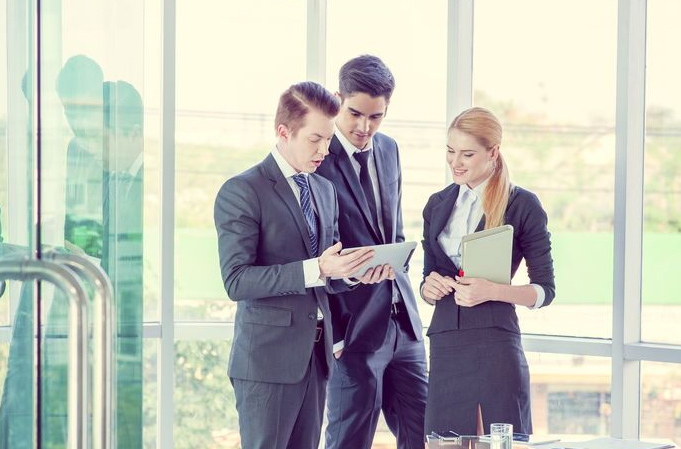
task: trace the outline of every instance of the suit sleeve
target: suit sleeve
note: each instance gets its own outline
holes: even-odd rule
[[[261,223],[260,206],[257,195],[251,185],[243,179],[233,178],[225,183],[218,193],[214,208],[214,218],[218,236],[218,244],[221,272],[224,286],[230,299],[236,301],[290,295],[302,295],[306,293],[302,261],[266,266],[256,266]]]
[[[325,286],[327,293],[334,294],[343,292],[354,289],[357,285],[349,285],[342,279],[332,279],[328,278]],[[332,244],[336,244],[340,239],[338,224],[339,214],[339,207],[335,187],[333,187],[334,212],[333,221],[333,237]]]
[[[532,195],[529,202],[529,206],[522,219],[519,235],[519,245],[527,266],[530,283],[539,285],[544,291],[545,297],[542,307],[549,305],[555,296],[555,284],[553,264],[551,249],[550,234],[547,227],[547,215],[536,196]]]

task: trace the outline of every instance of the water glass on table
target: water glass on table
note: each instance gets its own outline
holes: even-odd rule
[[[512,449],[513,443],[513,425],[506,423],[492,423],[490,426],[490,449]]]

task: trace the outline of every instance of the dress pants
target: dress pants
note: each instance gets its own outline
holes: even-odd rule
[[[327,380],[325,366],[324,340],[322,337],[319,342],[315,343],[307,373],[298,384],[285,384],[257,382],[233,378],[231,380],[235,392],[241,439],[241,448],[246,449],[318,449],[320,439]]]
[[[397,439],[397,448],[402,449],[424,449],[424,419],[427,390],[426,359],[423,341],[416,341],[409,330],[409,317],[404,311],[392,315],[384,343],[379,350],[371,353],[363,352],[344,351],[335,364],[328,388],[327,414],[328,424],[325,435],[327,449],[367,449],[371,448],[381,409],[390,429]]]

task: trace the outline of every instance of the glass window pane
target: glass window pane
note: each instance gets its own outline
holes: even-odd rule
[[[261,0],[244,3],[216,0],[178,1],[177,8],[177,24],[176,207],[176,249],[175,314],[178,319],[229,319],[235,308],[228,299],[222,285],[218,260],[217,239],[213,221],[213,205],[218,189],[225,180],[262,160],[271,150],[275,143],[273,120],[279,96],[289,85],[305,79],[306,44],[306,1],[290,0],[274,2]],[[276,36],[276,48],[268,38],[262,36]]]
[[[561,435],[567,440],[572,440],[571,436],[582,439],[587,435],[604,436],[609,434],[610,418],[611,362],[608,358],[555,354],[535,353],[527,352],[526,356],[530,367],[531,383],[532,418],[534,435]]]
[[[9,350],[9,343],[0,343],[0,398],[2,397],[4,388],[7,371],[8,364]]]
[[[655,362],[641,362],[641,409],[640,413],[641,425],[641,439],[653,441],[660,438],[673,441],[677,446],[681,446],[681,365]]]
[[[610,338],[611,334],[613,233],[613,207],[615,139],[616,34],[617,2],[613,0],[594,3],[586,0],[565,2],[480,0],[475,2],[474,45],[474,105],[488,107],[498,115],[504,126],[502,152],[507,159],[513,183],[537,193],[548,215],[556,280],[556,298],[551,306],[539,311],[518,308],[522,328],[525,332]],[[527,278],[520,269],[513,283],[527,283]],[[579,32],[575,33],[575,24],[579,24]]]
[[[676,56],[678,49],[676,44],[681,40],[681,29],[674,25],[674,19],[681,14],[681,3],[670,0],[650,0],[648,4],[647,44],[645,166],[642,313],[642,339],[648,341],[681,344],[681,333],[677,330],[681,315],[681,278],[675,269],[681,262],[681,170],[681,87],[678,82],[681,77],[681,64]]]
[[[3,231],[3,224],[7,227],[7,207],[8,201],[7,182],[8,168],[6,140],[7,136],[7,37],[7,32],[0,32],[0,245],[4,240],[4,236],[7,231]],[[3,287],[0,282],[0,326],[9,325],[9,294],[3,292]],[[0,0],[0,23],[6,23],[6,11],[7,9],[6,0]]]
[[[445,187],[446,101],[446,76],[447,2],[443,0],[429,2],[428,8],[414,7],[414,3],[406,0],[385,0],[366,2],[359,0],[341,0],[328,3],[327,58],[327,87],[333,91],[338,90],[338,71],[348,59],[367,53],[380,57],[390,69],[395,77],[396,87],[385,118],[379,131],[393,137],[399,146],[402,171],[402,206],[405,240],[419,242],[410,264],[410,276],[413,288],[418,288],[422,279],[423,255],[420,243],[423,230],[422,211],[430,195]],[[429,324],[433,309],[418,298],[417,302],[424,326]],[[382,17],[358,32],[354,30],[359,14],[364,17]],[[350,23],[354,32],[349,32]]]
[[[157,321],[159,316],[159,260],[160,256],[159,241],[160,222],[159,218],[160,184],[160,144],[161,140],[160,129],[161,44],[161,0],[144,0],[144,51],[143,56],[144,78],[143,82],[145,109],[144,120],[144,175],[143,228],[144,236],[143,243],[144,267],[143,278],[144,300],[143,310],[144,321]]]
[[[144,353],[143,380],[143,439],[144,449],[157,449],[157,417],[158,393],[157,372],[158,368],[157,361],[157,339],[145,339],[143,349]]]
[[[241,448],[238,429],[238,420],[232,386],[227,375],[228,357],[230,352],[231,338],[229,340],[185,341],[176,341],[175,346],[176,353],[174,402],[175,406],[174,415],[175,419],[174,434],[175,447],[179,449],[192,449],[198,447],[218,447],[228,449]]]

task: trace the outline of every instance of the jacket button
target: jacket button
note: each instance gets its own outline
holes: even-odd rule
[[[310,313],[308,316],[309,319],[311,320],[316,319],[316,314],[314,313]]]

